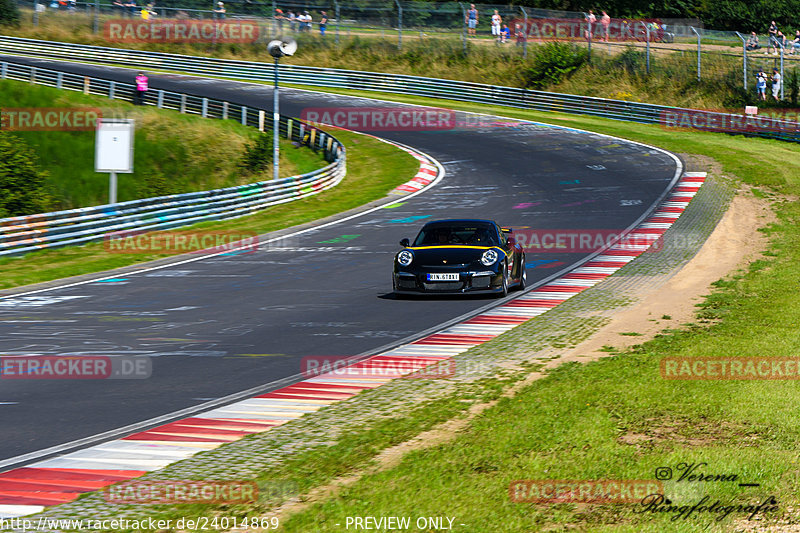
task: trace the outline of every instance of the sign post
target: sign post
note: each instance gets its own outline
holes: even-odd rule
[[[109,172],[109,204],[117,204],[117,173],[133,173],[133,165],[134,119],[99,119],[96,136],[95,167],[95,172]]]

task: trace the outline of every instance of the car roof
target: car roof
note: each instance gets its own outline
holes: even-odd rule
[[[480,219],[445,219],[441,220],[437,220],[428,222],[423,226],[425,227],[433,225],[460,224],[476,224],[497,225],[495,221],[490,220]]]

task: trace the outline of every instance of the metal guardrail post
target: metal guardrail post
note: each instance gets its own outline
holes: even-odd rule
[[[205,98],[202,98],[201,115],[203,118],[207,118],[208,106],[208,98],[203,97]]]
[[[784,98],[784,88],[785,84],[784,75],[784,54],[785,50],[783,44],[779,42],[780,46],[780,73],[781,79],[780,92],[781,100],[785,99]]]
[[[645,30],[646,44],[646,73],[650,75],[650,29],[648,24],[640,20],[640,24],[642,24]]]
[[[229,107],[229,102],[225,101],[224,101],[222,105],[222,119],[227,121],[228,117]]]
[[[99,24],[100,4],[100,0],[95,0],[94,12],[93,31],[94,35],[99,33]]]
[[[163,108],[164,94],[164,90],[160,90],[158,91],[157,102],[157,108]]]
[[[277,10],[276,1],[272,0],[272,12],[271,16],[272,24],[271,23],[272,29],[272,35],[276,37],[278,33],[277,28]]]
[[[30,72],[30,83],[35,84],[36,82],[36,67],[31,67]]]
[[[87,94],[86,95],[90,94],[90,79],[87,75],[87,77],[84,77],[83,94]]]
[[[63,80],[63,74],[64,73],[60,72],[57,74],[56,81],[56,87],[57,89],[61,89],[62,88]]]
[[[34,6],[33,21],[33,25],[34,27],[38,27],[39,17],[39,1],[35,0]]]
[[[398,10],[398,50],[402,50],[402,13],[403,15],[402,7],[399,0],[395,0]]]
[[[262,132],[264,132],[265,120],[265,114],[264,110],[259,110],[258,115],[258,130]]]
[[[521,5],[519,7],[523,14],[524,22],[524,30],[525,38],[523,42],[523,59],[527,59],[527,52],[528,30],[528,18],[527,11]]]
[[[701,35],[694,27],[690,27],[697,37],[697,80],[701,82]]]
[[[462,12],[462,16],[464,19],[461,38],[463,47],[463,52],[466,57],[467,53],[467,33],[466,12],[464,6],[462,2],[458,2]]]
[[[744,36],[742,36],[737,30],[736,34],[742,42],[743,48],[743,87],[746,92],[748,87],[747,78],[748,80],[747,65],[748,62],[747,57],[747,51],[746,40]]]
[[[241,119],[240,121],[242,125],[247,125],[247,108],[246,106],[242,106],[241,111]]]
[[[187,99],[186,94],[182,94],[181,96],[180,109],[180,113],[185,113],[186,111],[186,107]]]
[[[335,12],[336,21],[335,28],[335,43],[338,47],[339,43],[339,32],[340,10],[340,6],[338,0],[334,0]]]
[[[113,81],[109,82],[109,91],[108,98],[113,100],[115,97],[115,83],[116,82]]]
[[[8,63],[4,62],[0,65],[0,79],[5,79],[7,75],[7,71]]]

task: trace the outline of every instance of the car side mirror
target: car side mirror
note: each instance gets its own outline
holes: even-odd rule
[[[408,247],[410,246],[410,242],[408,238],[402,238],[404,239],[400,240],[399,244],[404,247]]]
[[[516,244],[515,238],[510,236],[508,237],[507,238],[507,243],[512,246]]]

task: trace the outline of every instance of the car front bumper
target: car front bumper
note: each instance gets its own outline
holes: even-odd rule
[[[493,271],[473,272],[459,272],[459,281],[428,281],[427,273],[395,272],[393,283],[395,292],[400,293],[435,294],[459,294],[480,292],[486,293],[503,292],[503,275]]]

